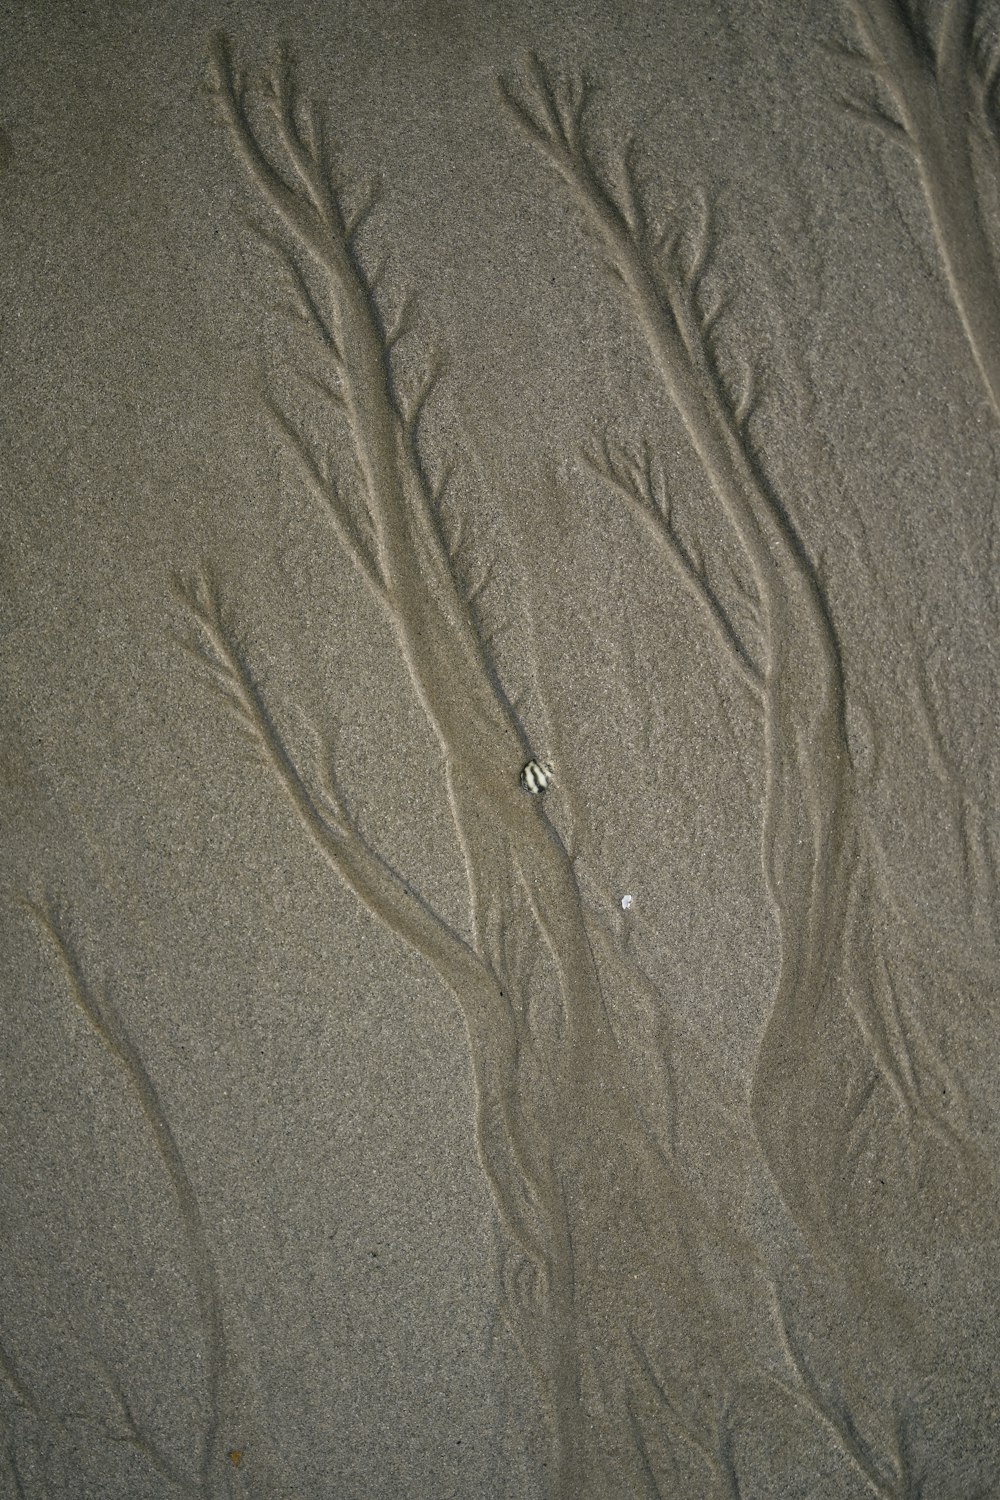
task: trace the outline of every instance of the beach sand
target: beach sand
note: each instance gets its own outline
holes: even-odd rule
[[[1000,309],[995,14],[971,1],[472,3],[225,4],[5,6],[0,84],[0,360],[2,364],[2,1157],[0,1223],[0,1496],[117,1500],[444,1500],[631,1497],[944,1500],[1000,1494],[997,1288]]]

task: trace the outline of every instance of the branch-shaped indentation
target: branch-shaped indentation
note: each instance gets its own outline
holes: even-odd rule
[[[448,471],[432,484],[419,452],[420,423],[440,368],[436,360],[407,398],[395,386],[391,350],[410,323],[406,302],[395,319],[384,318],[375,295],[378,277],[359,259],[317,114],[301,109],[287,59],[273,72],[263,108],[220,40],[214,50],[215,89],[231,136],[253,182],[311,268],[297,282],[305,319],[319,333],[332,407],[348,427],[365,497],[346,539],[374,576],[412,682],[441,747],[451,809],[467,867],[473,937],[468,943],[422,902],[359,833],[332,767],[323,776],[301,770],[207,578],[179,588],[201,637],[196,652],[272,767],[302,824],[331,866],[387,926],[431,962],[457,999],[467,1025],[476,1096],[476,1140],[506,1238],[503,1275],[507,1310],[531,1362],[542,1372],[555,1433],[559,1500],[582,1494],[587,1461],[581,1386],[586,1331],[579,1316],[576,1270],[578,1251],[592,1273],[610,1282],[609,1301],[624,1295],[592,1244],[591,1194],[603,1192],[619,1154],[635,1153],[628,1188],[638,1213],[662,1161],[638,1112],[607,1014],[573,866],[542,798],[526,795],[520,772],[535,752],[505,693],[488,643],[477,626],[475,590],[466,591],[458,564],[461,536],[446,524],[441,502]],[[571,156],[579,138],[588,85],[548,99],[551,129]],[[547,947],[553,961],[549,1028],[531,1026],[530,960]],[[656,1196],[658,1223],[645,1223],[644,1273],[653,1285],[678,1279],[663,1252],[665,1211]],[[616,224],[647,235],[637,182]],[[325,488],[330,476],[312,450],[306,455],[314,484]],[[285,435],[302,450],[311,442],[299,422]],[[504,929],[512,920],[525,924],[518,941],[507,942]],[[634,155],[626,151],[622,168],[634,180]],[[696,287],[702,270],[694,265],[685,272]]]
[[[887,92],[892,92],[890,71],[875,55],[848,47],[832,45],[823,47],[821,51],[830,56],[851,81],[848,87],[834,96],[841,111],[864,126],[882,135],[894,144],[911,146],[905,126],[893,113],[882,108],[876,100],[856,91],[865,87],[870,93],[881,84]]]
[[[591,82],[583,73],[572,77],[560,90],[533,51],[525,60],[530,86],[524,93],[518,92],[508,79],[501,77],[498,84],[503,99],[529,135],[545,148],[568,181],[572,183],[586,154],[583,130],[585,110],[594,90]],[[631,173],[632,148],[629,142],[623,155],[621,169],[629,201],[633,200]],[[639,210],[633,201],[634,212]]]
[[[590,145],[579,91],[566,91],[532,58],[525,82],[501,84],[501,93],[522,126],[567,183],[625,294],[739,548],[741,567],[750,577],[749,609],[760,632],[759,652],[751,650],[696,553],[679,541],[645,462],[624,462],[608,451],[598,463],[627,502],[663,532],[671,562],[763,709],[766,778],[761,858],[780,936],[780,968],[754,1072],[752,1106],[757,1137],[791,1211],[807,1232],[825,1235],[828,1218],[817,1162],[834,1172],[842,1097],[832,1084],[839,1013],[851,1003],[838,979],[845,960],[848,897],[861,853],[859,810],[848,751],[843,663],[819,572],[746,431],[753,386],[735,397],[721,367],[714,336],[725,299],[706,305],[704,282],[714,230],[706,205],[689,251],[683,252],[683,234],[657,235],[650,211],[635,208],[643,194],[633,171],[611,177]],[[877,976],[865,973],[861,985],[874,987]]]
[[[996,93],[1000,70],[1000,48],[978,0],[943,0],[935,31],[922,29],[913,0],[847,0],[861,36],[864,53],[846,52],[851,65],[865,69],[891,99],[893,113],[887,116],[878,104],[861,104],[849,98],[844,107],[894,140],[905,142],[912,150],[950,290],[981,378],[996,414],[1000,417],[1000,276],[988,233],[974,159],[974,131],[991,144],[994,165],[1000,166],[1000,125],[996,110]]]
[[[303,423],[292,418],[285,404],[272,392],[268,392],[265,405],[278,431],[282,435],[307,486],[318,503],[345,554],[352,560],[374,595],[384,603],[386,585],[375,528],[364,482],[349,484],[336,474],[326,446],[316,441]],[[347,370],[337,331],[320,295],[287,243],[256,225],[256,233],[277,259],[287,279],[290,292],[289,311],[313,338],[319,357],[319,371],[307,366],[290,366],[302,386],[317,402],[324,417],[342,418],[350,439],[352,432]],[[395,339],[402,337],[402,329],[397,329]]]
[[[526,84],[500,80],[501,95],[512,113],[571,189],[612,273],[629,296],[660,373],[739,540],[765,617],[773,617],[774,592],[787,590],[780,569],[797,576],[801,597],[798,612],[826,647],[829,634],[813,569],[787,514],[770,489],[748,444],[747,426],[756,401],[755,371],[749,371],[738,394],[731,392],[718,355],[715,333],[729,303],[723,293],[706,302],[704,280],[711,260],[715,231],[708,197],[700,196],[700,215],[690,235],[682,226],[662,233],[655,226],[634,167],[634,148],[628,151],[614,179],[602,169],[586,138],[584,105],[592,86],[557,84],[533,55],[528,62]],[[626,189],[615,185],[625,176]]]
[[[187,1244],[193,1273],[205,1346],[205,1377],[207,1388],[207,1416],[200,1446],[198,1494],[208,1497],[219,1492],[220,1436],[224,1418],[223,1395],[227,1359],[220,1286],[197,1195],[154,1082],[124,1022],[107,993],[101,992],[88,981],[60,913],[50,901],[23,902],[55,949],[68,983],[71,1000],[121,1071],[142,1112],[166,1174]],[[140,1427],[121,1385],[103,1369],[124,1421],[125,1434],[106,1434],[111,1438],[128,1443],[142,1453],[165,1478],[179,1484],[179,1471]],[[4,1357],[3,1372],[10,1382],[9,1357]]]
[[[705,1436],[699,1435],[678,1408],[677,1393],[671,1391],[666,1379],[633,1331],[628,1329],[630,1351],[635,1362],[636,1375],[655,1404],[660,1423],[670,1434],[673,1445],[680,1449],[687,1449],[698,1456],[707,1471],[713,1500],[741,1500],[741,1489],[733,1451],[730,1408],[728,1401],[721,1397],[717,1398],[711,1445]],[[636,1445],[642,1444],[641,1427],[628,1402]],[[641,1450],[648,1468],[653,1471],[643,1444]],[[663,1492],[657,1487],[654,1493],[659,1497]]]
[[[674,569],[690,595],[705,613],[713,632],[746,686],[757,696],[762,692],[763,677],[708,576],[703,558],[683,540],[674,523],[672,505],[661,467],[655,461],[647,444],[643,444],[639,457],[615,448],[605,436],[599,450],[588,451],[583,455],[592,468],[610,483],[666,551]]]
[[[955,752],[948,744],[941,725],[941,714],[933,696],[926,660],[914,641],[911,656],[912,680],[910,684],[910,694],[931,765],[939,782],[957,850],[964,915],[973,928],[977,927],[989,950],[995,953],[1000,949],[1000,880],[990,819],[993,810],[987,801],[971,792]]]
[[[663,997],[644,968],[634,957],[626,960],[624,946],[605,917],[591,910],[588,914],[588,930],[594,950],[605,971],[617,970],[617,1005],[630,1002],[635,1009],[646,1013],[627,1015],[618,1019],[618,1027],[624,1034],[617,1039],[623,1055],[628,1055],[631,1046],[649,1039],[650,1057],[639,1059],[650,1076],[651,1098],[645,1107],[636,1087],[636,1106],[647,1127],[651,1141],[661,1158],[664,1171],[680,1195],[682,1176],[677,1156],[678,1110],[678,1091],[673,1065],[674,1046]],[[612,1010],[612,1028],[617,1018]]]
[[[511,1005],[490,966],[370,846],[355,824],[329,752],[321,752],[313,786],[308,783],[274,720],[222,610],[215,586],[205,574],[175,587],[200,629],[201,644],[187,646],[202,662],[252,734],[264,758],[279,777],[297,815],[322,853],[372,912],[407,943],[430,960],[457,998],[469,1029],[477,1098],[477,1133],[488,1178],[507,1230],[537,1267],[545,1262],[544,1234],[538,1223],[553,1206],[553,1189],[542,1160],[532,1148],[519,1121],[512,1085],[519,1066]]]
[[[396,388],[391,352],[411,326],[412,299],[404,298],[395,316],[385,319],[376,296],[378,272],[367,272],[355,245],[358,232],[378,193],[375,188],[349,212],[321,112],[302,102],[287,53],[257,88],[234,65],[227,41],[219,36],[212,45],[211,88],[242,162],[290,242],[281,252],[288,262],[298,313],[319,337],[324,367],[319,385],[309,382],[347,427],[360,480],[359,491],[339,481],[301,421],[274,403],[276,420],[312,490],[323,501],[340,540],[386,608],[402,643],[419,695],[448,754],[459,741],[476,739],[476,756],[486,777],[510,776],[513,786],[528,749],[503,695],[456,577],[453,547],[442,510],[449,465],[430,478],[417,441],[427,404],[446,366],[441,354],[432,355],[411,393]]]
[[[852,991],[852,1010],[880,1072],[892,1092],[904,1119],[931,1133],[964,1171],[977,1176],[981,1165],[964,1118],[963,1093],[938,1050],[932,1047],[917,1017],[904,1012],[897,974],[872,913],[892,906],[883,893],[884,880],[875,847],[863,861],[850,896],[848,918],[849,971],[857,979]],[[866,1083],[850,1107],[852,1130],[859,1125],[872,1088]],[[859,1131],[853,1150],[860,1150]]]
[[[384,597],[385,581],[378,555],[377,541],[368,515],[359,516],[351,502],[349,491],[335,475],[328,460],[315,447],[300,427],[287,413],[274,397],[268,397],[268,408],[276,427],[284,437],[305,480],[315,498],[320,501],[344,551],[352,559],[376,597]],[[307,375],[306,380],[327,402],[341,404],[342,398],[322,381]]]
[[[475,953],[366,842],[354,821],[329,758],[319,768],[313,789],[304,777],[274,720],[223,610],[217,585],[206,571],[189,580],[174,579],[175,594],[187,608],[200,632],[198,642],[181,642],[207,672],[248,729],[264,757],[278,775],[297,814],[319,848],[359,897],[394,931],[435,963],[441,975],[458,990],[480,993],[485,974]]]
[[[553,1386],[562,1380],[544,1335],[569,1251],[558,1230],[563,1216],[549,1151],[527,1130],[517,1087],[525,1048],[513,1002],[490,964],[429,907],[367,842],[354,821],[329,751],[320,752],[316,773],[307,781],[267,707],[266,702],[221,607],[216,586],[204,575],[176,586],[199,630],[201,643],[190,646],[252,734],[264,758],[278,776],[299,819],[325,858],[379,919],[431,963],[455,996],[467,1024],[476,1098],[476,1136],[481,1162],[509,1243],[506,1267],[513,1274],[506,1284],[512,1325],[526,1353]]]
[[[799,1347],[787,1319],[779,1291],[772,1282],[772,1300],[775,1319],[784,1357],[796,1379],[794,1385],[773,1377],[780,1390],[807,1407],[815,1419],[832,1437],[841,1451],[865,1480],[872,1491],[883,1500],[916,1500],[917,1491],[911,1471],[903,1421],[895,1402],[891,1456],[879,1453],[861,1432],[846,1401],[822,1388],[809,1362]]]
[[[423,483],[416,441],[419,416],[441,369],[435,362],[406,411],[397,396],[389,356],[409,328],[413,301],[406,299],[391,325],[386,327],[375,295],[380,272],[366,273],[356,249],[357,237],[382,192],[377,179],[349,211],[322,112],[300,97],[290,56],[284,51],[257,90],[234,65],[227,41],[219,36],[212,48],[210,87],[245,166],[291,237],[291,244],[265,236],[281,257],[291,282],[294,309],[318,337],[325,369],[324,378],[308,381],[332,410],[344,416],[362,479],[360,496],[335,481],[312,440],[275,400],[271,409],[310,487],[327,511],[338,537],[376,595],[383,595],[393,578],[391,537],[419,530],[422,546],[434,555],[441,550],[432,505]],[[423,505],[404,507],[399,467],[406,467],[424,495]],[[304,253],[324,287],[320,296],[298,255]]]

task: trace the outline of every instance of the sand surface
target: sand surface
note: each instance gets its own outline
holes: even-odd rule
[[[667,4],[307,3],[5,5],[0,58],[1,619],[0,1497],[113,1500],[563,1500],[677,1496],[684,1500],[962,1500],[1000,1495],[997,1211],[1000,699],[1000,166],[995,5],[967,0],[672,0]]]

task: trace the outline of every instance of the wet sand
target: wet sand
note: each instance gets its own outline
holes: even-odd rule
[[[168,15],[12,7],[0,87],[0,357],[3,361],[3,908],[0,1495],[74,1497],[554,1497],[954,1497],[1000,1493],[996,1239],[1000,516],[997,46],[984,6],[945,0],[919,15],[883,0],[827,6],[506,7],[429,3],[289,7],[172,5]]]

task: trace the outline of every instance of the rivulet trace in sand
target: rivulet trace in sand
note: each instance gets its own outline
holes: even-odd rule
[[[7,367],[5,870],[3,1303],[0,1307],[0,1488],[19,1496],[894,1497],[990,1495],[1000,1484],[996,1239],[998,885],[997,256],[1000,12],[983,3],[847,0],[842,10],[687,3],[645,10],[292,7],[280,25],[252,5],[155,17],[16,15],[4,97],[4,351]]]

